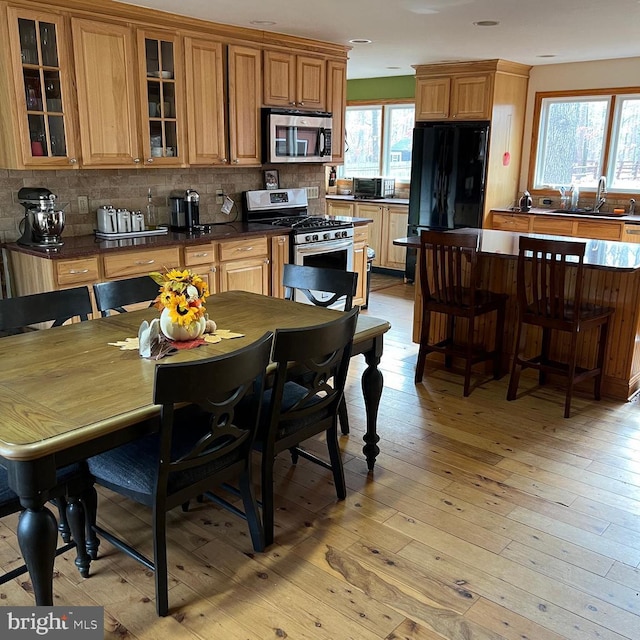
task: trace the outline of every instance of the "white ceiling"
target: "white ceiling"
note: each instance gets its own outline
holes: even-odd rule
[[[414,74],[411,65],[450,61],[500,58],[531,65],[548,64],[640,56],[640,0],[178,0],[136,0],[129,3],[222,23],[266,30],[343,44],[354,38],[372,39],[372,44],[354,44],[349,56],[348,79]],[[501,24],[493,27],[476,27],[473,22],[496,19]],[[273,26],[255,26],[250,21],[275,21]],[[637,80],[640,85],[640,63]]]

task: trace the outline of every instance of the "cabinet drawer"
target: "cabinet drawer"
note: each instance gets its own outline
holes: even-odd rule
[[[97,256],[83,259],[56,261],[56,276],[58,285],[65,287],[68,285],[95,282],[99,281],[99,270]]]
[[[210,244],[194,246],[189,246],[185,247],[185,266],[208,264],[211,264],[216,261],[215,256],[215,245],[211,242]]]
[[[581,221],[576,223],[576,229],[575,236],[582,237],[606,240],[623,240],[623,223],[611,222],[583,222]]]
[[[549,234],[567,236],[573,235],[573,221],[570,220],[534,218],[533,220],[532,231],[536,233]]]
[[[492,217],[492,228],[497,230],[518,231],[528,231],[529,227],[530,217],[526,215],[519,215],[497,214],[494,213]]]
[[[161,271],[165,269],[177,268],[180,264],[179,247],[171,247],[171,248],[125,253],[121,253],[110,255],[104,257],[104,269],[106,278],[111,279],[135,275],[145,274],[151,271]]]
[[[354,227],[354,242],[368,242],[368,225],[364,226]]]
[[[255,238],[233,241],[219,243],[218,250],[219,260],[222,262],[238,259],[244,259],[255,256],[268,255],[268,243],[266,237],[259,237]]]

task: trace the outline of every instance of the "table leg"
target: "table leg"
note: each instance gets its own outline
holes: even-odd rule
[[[378,367],[381,358],[384,339],[380,336],[373,340],[372,348],[363,353],[367,366],[362,376],[362,388],[365,404],[367,428],[363,439],[365,443],[363,450],[369,471],[373,470],[376,458],[380,450],[377,444],[380,438],[377,432],[377,414],[383,387],[383,377]]]
[[[57,521],[51,511],[45,506],[41,504],[35,504],[26,507],[19,519],[17,535],[20,548],[30,575],[35,596],[36,606],[53,606],[53,574],[58,532]]]

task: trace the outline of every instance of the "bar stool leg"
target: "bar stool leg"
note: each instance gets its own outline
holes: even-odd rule
[[[496,380],[501,378],[503,370],[502,366],[503,346],[503,342],[505,318],[505,304],[497,308],[496,331],[494,349],[494,368],[493,375]]]
[[[430,311],[424,311],[423,314],[420,338],[420,344],[416,367],[414,382],[418,383],[422,381],[426,362],[426,357],[429,351],[428,343],[430,327]]]
[[[577,354],[577,345],[578,333],[574,331],[571,335],[568,370],[567,392],[566,395],[564,417],[569,419],[570,415],[570,409],[573,390],[574,386]]]
[[[516,347],[513,359],[507,396],[507,401],[515,400],[516,398],[520,374],[522,369],[522,365],[520,361],[520,355],[523,351],[526,337],[526,331],[524,330],[522,321],[518,321],[518,325],[516,339],[515,343]]]
[[[601,398],[601,386],[603,374],[607,339],[608,333],[608,320],[601,325],[600,330],[597,361],[597,365],[599,372],[595,379],[594,388],[594,398],[599,401]]]

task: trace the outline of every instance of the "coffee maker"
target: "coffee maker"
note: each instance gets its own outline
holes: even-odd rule
[[[45,188],[35,188],[23,187],[18,192],[18,198],[25,210],[25,216],[19,224],[19,229],[22,235],[17,242],[21,245],[53,251],[65,244],[60,238],[65,222],[65,215],[63,210],[66,205],[56,205],[56,195]]]
[[[179,231],[193,231],[200,228],[199,213],[199,201],[200,197],[198,192],[192,189],[188,189],[185,191],[172,191],[169,196],[170,204],[171,229]]]

